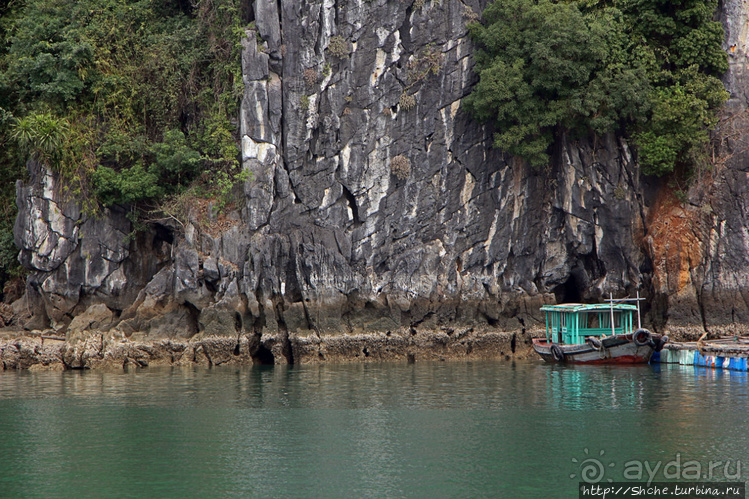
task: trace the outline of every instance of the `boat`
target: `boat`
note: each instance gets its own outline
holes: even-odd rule
[[[582,364],[627,364],[648,363],[654,351],[659,353],[668,341],[668,336],[652,333],[641,326],[639,303],[642,298],[606,299],[606,303],[592,304],[568,303],[542,306],[540,310],[546,314],[546,338],[533,338],[533,348],[545,361],[552,362]],[[637,327],[635,328],[635,314]]]

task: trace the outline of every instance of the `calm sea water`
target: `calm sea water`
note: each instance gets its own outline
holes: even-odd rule
[[[678,366],[599,367],[566,367],[535,363],[493,363],[487,362],[304,366],[265,368],[149,369],[134,373],[74,372],[50,373],[0,372],[0,497],[576,497],[581,474],[600,480],[631,478],[640,462],[645,476],[660,463],[655,479],[664,481],[663,468],[689,481],[698,464],[704,477],[712,465],[713,478],[732,478],[739,472],[743,482],[749,472],[749,393],[746,374]]]

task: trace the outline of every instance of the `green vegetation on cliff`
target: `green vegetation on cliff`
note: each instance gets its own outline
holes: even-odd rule
[[[12,226],[15,212],[13,180],[22,178],[26,158],[34,158],[61,173],[67,182],[69,192],[94,212],[98,205],[127,204],[134,209],[153,209],[167,196],[179,194],[190,185],[197,185],[196,192],[216,197],[227,195],[226,182],[238,174],[238,135],[235,125],[242,88],[240,57],[240,41],[243,35],[239,0],[11,0],[0,7],[0,174],[3,180],[0,190],[0,283],[18,271],[12,239]]]
[[[710,129],[717,123],[717,112],[728,96],[719,78],[728,68],[726,53],[722,50],[723,28],[714,18],[718,0],[616,0],[610,1],[494,0],[483,13],[481,21],[470,24],[470,32],[478,47],[476,58],[480,81],[466,102],[475,116],[496,126],[495,145],[538,166],[546,165],[555,135],[562,130],[578,135],[627,131],[637,147],[640,165],[646,174],[666,175],[676,170],[683,172],[698,164],[708,142]]]

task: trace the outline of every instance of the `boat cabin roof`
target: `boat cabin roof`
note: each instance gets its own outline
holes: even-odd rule
[[[609,311],[613,308],[614,311],[637,311],[636,305],[624,303],[602,303],[592,304],[570,303],[564,303],[566,304],[544,305],[540,308],[541,311],[552,312],[568,312],[572,313],[589,312],[598,312]]]

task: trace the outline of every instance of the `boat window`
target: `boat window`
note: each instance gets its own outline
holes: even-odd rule
[[[622,313],[620,312],[615,312],[614,315],[614,326],[615,328],[619,328],[621,327],[622,317]]]
[[[586,316],[585,327],[588,329],[597,329],[601,327],[598,313],[587,313]]]

